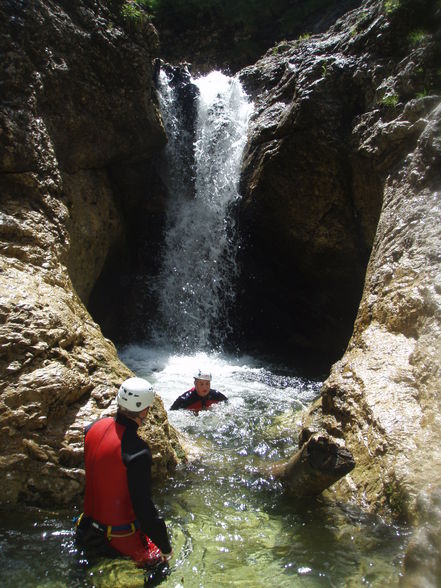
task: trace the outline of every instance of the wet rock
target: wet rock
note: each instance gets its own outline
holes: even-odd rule
[[[410,540],[407,550],[404,565],[404,574],[399,585],[405,588],[414,588],[421,587],[434,588],[439,585],[439,580],[441,576],[441,490],[439,487],[423,493],[418,497],[418,508],[420,515],[420,523],[419,527]]]
[[[165,136],[152,90],[152,62],[157,50],[157,34],[151,25],[131,31],[117,7],[89,0],[82,2],[3,2],[0,9],[3,101],[0,107],[0,425],[0,477],[2,484],[2,502],[22,501],[39,504],[68,504],[79,498],[83,491],[82,451],[84,426],[98,417],[115,413],[114,397],[122,380],[132,374],[119,360],[114,345],[104,337],[84,305],[112,250],[121,246],[126,228],[120,212],[121,206],[109,169],[147,159],[165,143]],[[173,432],[166,425],[165,411],[159,399],[145,434],[155,442],[154,473],[163,477],[176,463]]]
[[[240,71],[240,78],[255,99],[255,112],[251,122],[250,138],[245,153],[241,187],[243,198],[239,206],[240,225],[243,238],[241,252],[242,274],[240,282],[242,305],[237,315],[243,329],[258,346],[270,346],[286,357],[297,356],[299,364],[318,374],[323,373],[342,353],[350,335],[361,295],[365,270],[381,205],[381,179],[375,175],[371,161],[354,151],[352,129],[355,120],[364,112],[366,98],[372,93],[364,59],[342,48],[352,37],[333,30],[330,34],[292,42],[282,55],[270,50],[257,64]],[[312,354],[316,365],[306,365]]]
[[[436,3],[413,0],[390,7],[372,0],[345,16],[327,34],[289,43],[280,54],[271,50],[256,64],[241,71],[241,78],[256,102],[244,164],[239,217],[245,237],[242,249],[243,276],[242,281],[243,327],[258,347],[259,340],[285,352],[305,367],[304,359],[313,356],[315,364],[307,367],[312,371],[322,359],[324,370],[337,358],[323,387],[321,400],[308,410],[300,437],[303,442],[313,435],[328,434],[337,441],[343,439],[357,466],[331,488],[335,496],[356,500],[365,507],[415,522],[419,520],[418,494],[441,484],[439,358],[441,353],[440,214],[440,164],[441,84],[438,76],[440,48],[439,13]],[[420,26],[424,33],[416,42],[414,33]]]
[[[438,359],[441,349],[441,305],[439,276],[440,218],[438,180],[433,179],[434,169],[427,173],[427,155],[423,147],[431,136],[433,142],[439,134],[441,109],[438,105],[426,115],[427,122],[414,151],[408,155],[400,168],[391,173],[385,185],[384,205],[367,274],[364,293],[350,343],[343,359],[335,365],[323,389],[323,413],[335,415],[340,422],[347,443],[358,463],[364,464],[350,475],[358,488],[376,509],[390,505],[396,515],[418,521],[417,495],[431,485],[438,485],[441,480],[441,464],[437,438],[439,434],[439,396],[437,392]]]
[[[292,494],[297,498],[308,496],[317,496],[348,473],[353,470],[355,465],[352,455],[346,448],[343,440],[335,440],[328,435],[319,434],[311,435],[307,441],[303,443],[300,449],[285,463],[273,466],[272,473],[275,478],[281,480],[289,489]]]

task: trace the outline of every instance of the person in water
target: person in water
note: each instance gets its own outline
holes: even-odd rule
[[[84,448],[86,483],[83,514],[77,520],[76,538],[79,545],[83,549],[91,548],[97,553],[112,556],[129,556],[140,566],[148,568],[166,563],[171,557],[172,550],[165,522],[159,516],[151,497],[151,453],[147,444],[136,434],[154,401],[155,394],[148,381],[136,376],[124,381],[119,389],[117,397],[118,410],[115,418],[103,418],[86,427]]]
[[[170,410],[186,409],[197,412],[219,402],[227,401],[227,397],[221,393],[211,388],[211,373],[205,372],[198,370],[194,377],[194,387],[184,393],[177,398],[170,408]]]

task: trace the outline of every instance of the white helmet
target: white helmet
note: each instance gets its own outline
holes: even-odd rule
[[[195,379],[211,381],[212,377],[211,373],[200,369],[195,372],[194,377]]]
[[[133,377],[125,380],[120,387],[117,396],[117,404],[122,407],[132,412],[140,412],[153,404],[155,395],[154,391],[149,382],[142,378],[137,377]]]

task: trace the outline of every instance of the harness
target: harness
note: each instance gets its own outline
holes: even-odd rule
[[[98,530],[106,535],[107,539],[110,541],[112,537],[124,538],[132,535],[140,528],[140,524],[138,520],[134,520],[134,521],[128,524],[120,525],[104,525],[100,523],[89,517],[85,517],[91,521],[91,526]],[[78,517],[74,518],[74,522],[76,527],[78,527],[83,519],[85,513],[81,513]]]

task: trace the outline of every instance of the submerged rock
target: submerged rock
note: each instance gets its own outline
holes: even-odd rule
[[[351,454],[344,446],[344,442],[332,438],[327,435],[318,434],[312,436],[302,444],[300,449],[286,462],[272,467],[271,472],[274,477],[281,480],[289,489],[292,494],[297,498],[308,496],[317,496],[341,478],[353,470],[355,464]]]

